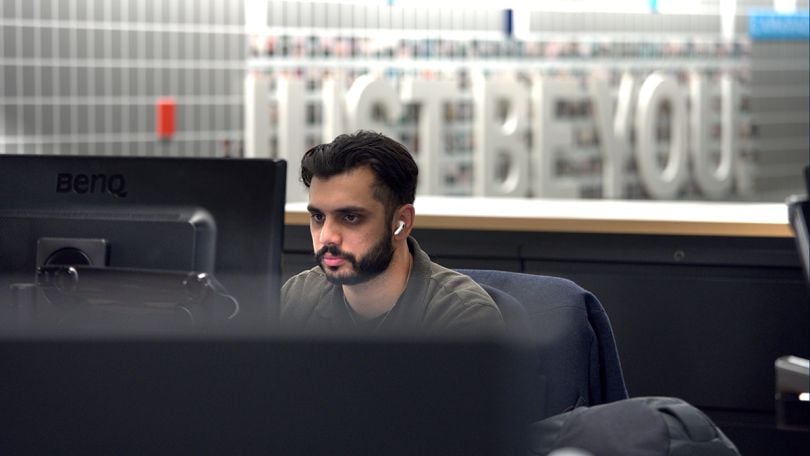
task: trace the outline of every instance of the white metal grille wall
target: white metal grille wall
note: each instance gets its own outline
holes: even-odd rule
[[[0,153],[17,153],[212,156],[237,152],[242,136],[242,85],[246,55],[243,0],[1,0],[0,10]],[[173,96],[177,104],[177,132],[170,143],[157,141],[155,133],[155,103],[159,96]]]
[[[752,196],[760,201],[783,201],[787,195],[794,193],[804,193],[800,170],[810,161],[810,82],[808,78],[810,66],[810,45],[806,42],[754,42],[752,46],[751,67],[751,116],[758,147],[752,165],[754,192]]]

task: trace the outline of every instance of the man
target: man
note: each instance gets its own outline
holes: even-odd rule
[[[309,191],[310,229],[317,266],[293,277],[283,286],[281,322],[287,328],[317,332],[348,331],[379,334],[402,331],[468,333],[501,331],[504,324],[498,308],[486,292],[470,278],[433,263],[410,235],[415,222],[414,201],[418,171],[417,165],[405,147],[382,134],[361,131],[355,134],[338,136],[330,143],[317,146],[306,152],[302,160],[301,179]]]

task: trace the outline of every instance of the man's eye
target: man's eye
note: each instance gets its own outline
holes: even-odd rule
[[[344,215],[344,220],[348,223],[352,224],[357,223],[360,219],[361,218],[357,215],[353,214],[348,214]]]
[[[317,224],[323,223],[324,218],[323,214],[315,213],[311,214],[311,216],[312,222],[319,223]]]

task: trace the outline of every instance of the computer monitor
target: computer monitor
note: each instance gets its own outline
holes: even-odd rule
[[[168,288],[157,300],[188,293],[189,282],[198,281],[191,292],[202,296],[206,290],[227,296],[239,311],[228,314],[230,327],[272,328],[277,323],[284,216],[286,165],[284,161],[253,159],[81,156],[0,155],[0,306],[4,312],[19,304],[20,285],[33,284],[40,287],[56,280],[72,279],[58,265],[78,265],[78,284],[100,301],[110,303],[97,288],[88,288],[88,284],[102,284],[118,298],[126,296],[128,290],[154,302],[154,286]],[[5,322],[15,321],[15,316],[6,315]],[[174,283],[184,290],[173,290]]]

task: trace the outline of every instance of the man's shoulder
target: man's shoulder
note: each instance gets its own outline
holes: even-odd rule
[[[479,307],[493,309],[497,312],[498,308],[491,296],[476,282],[470,277],[459,272],[434,263],[432,263],[430,277],[429,294],[433,296],[434,300],[440,300],[458,307],[471,308]]]
[[[459,272],[434,263],[432,263],[430,277],[431,285],[437,289],[436,292],[443,292],[453,294],[461,294],[469,298],[480,298],[483,302],[495,305],[494,301],[483,288],[470,277]]]
[[[304,286],[313,285],[322,282],[326,282],[326,277],[322,270],[317,266],[307,270],[305,270],[289,278],[282,287],[282,290],[289,290]]]
[[[502,329],[504,324],[502,315],[497,305],[487,292],[470,277],[437,264],[433,263],[431,267],[430,283],[428,293],[427,320],[437,322],[451,330],[471,331],[497,331]]]
[[[293,317],[292,314],[310,313],[315,306],[319,303],[323,294],[327,292],[328,282],[324,274],[318,267],[300,272],[287,280],[282,287],[281,294],[281,303],[282,319]]]

